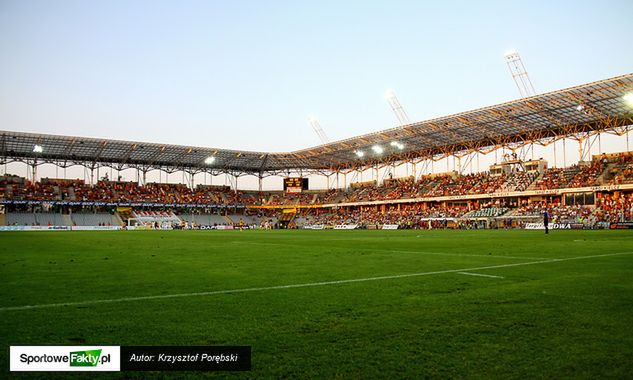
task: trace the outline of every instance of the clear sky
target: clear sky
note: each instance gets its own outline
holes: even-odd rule
[[[503,60],[503,53],[512,48],[519,50],[537,92],[541,93],[633,72],[631,24],[633,0],[581,1],[198,1],[117,0],[101,1],[77,0],[0,0],[0,129],[249,150],[286,151],[317,145],[321,142],[308,123],[308,115],[316,116],[331,139],[341,139],[397,126],[397,120],[383,97],[387,89],[394,90],[413,122],[517,99],[520,95]],[[534,153],[549,160],[550,165],[568,165],[578,160],[577,148],[559,143],[556,159],[551,148]],[[596,151],[624,151],[624,140],[605,136]],[[495,161],[492,154],[482,158],[480,171]],[[62,176],[51,167],[43,168],[39,175]],[[281,180],[270,178],[264,187],[280,188]],[[450,164],[436,163],[432,171],[448,171]],[[24,168],[12,166],[1,171],[23,174]],[[87,176],[79,167],[69,177]],[[404,167],[396,175],[411,175],[410,168]],[[250,179],[245,186],[256,188],[256,182]],[[155,173],[153,181],[166,181]],[[134,172],[124,177],[133,180]]]
[[[0,129],[254,150],[285,151],[316,145],[320,142],[308,123],[307,115],[315,115],[331,139],[339,139],[396,126],[396,119],[382,96],[388,88],[394,90],[413,121],[417,121],[516,99],[519,95],[502,58],[505,49],[517,48],[539,93],[633,72],[631,29],[632,1],[331,1],[81,1],[0,0]]]

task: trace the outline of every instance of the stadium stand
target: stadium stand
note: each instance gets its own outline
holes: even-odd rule
[[[0,200],[5,223],[58,223],[64,225],[77,223],[71,215],[82,212],[114,215],[119,222],[135,218],[134,212],[168,212],[167,217],[152,215],[141,217],[176,221],[178,214],[202,213],[219,216],[231,224],[236,217],[259,215],[263,222],[274,220],[276,225],[288,226],[315,221],[364,224],[393,223],[423,227],[429,218],[428,226],[472,226],[473,219],[487,219],[486,227],[500,226],[495,221],[513,217],[528,221],[538,217],[521,208],[539,204],[564,218],[599,223],[630,221],[630,198],[633,191],[633,160],[631,151],[589,157],[602,132],[628,136],[631,125],[630,101],[633,73],[496,105],[405,125],[291,152],[260,152],[167,144],[8,131],[0,131],[0,143],[3,162],[25,164],[30,177],[35,178],[38,165],[46,163],[66,168],[70,162],[86,168],[84,180],[45,178],[36,181],[8,174],[0,177]],[[254,191],[237,191],[226,186],[193,186],[195,173],[210,173],[234,179],[232,186],[237,188],[238,177],[257,176],[261,190],[263,178],[298,173],[327,176],[329,184],[332,175],[344,176],[344,189],[316,191],[301,187],[301,193]],[[526,160],[528,150],[539,144],[544,147],[566,137],[578,142],[580,162],[567,168],[548,167],[546,160]],[[463,174],[462,157],[466,161],[480,155],[501,151],[503,159],[483,172]],[[153,170],[188,173],[192,184],[147,183],[146,174]],[[415,170],[417,163],[432,163],[452,158],[461,159],[452,172],[419,175]],[[139,181],[111,180],[106,176],[94,182],[106,166],[112,171],[137,170]],[[413,164],[415,176],[403,178],[385,178],[386,168]],[[373,181],[348,185],[347,174],[375,170]],[[83,217],[84,223],[104,223],[103,217]],[[301,213],[301,208],[315,208],[314,212]]]
[[[72,221],[68,215],[59,214],[57,213],[41,212],[35,213],[29,212],[27,213],[7,213],[6,221],[8,225],[35,226],[72,226]]]
[[[132,214],[132,218],[128,219],[128,224],[139,224],[147,226],[156,226],[157,228],[170,226],[168,227],[181,226],[182,220],[176,215],[170,211],[148,211],[142,210],[140,211],[134,211]],[[169,200],[174,198],[168,197]]]
[[[80,226],[116,226],[121,224],[114,214],[106,213],[88,213],[81,212],[77,213],[73,213],[71,217],[73,225]]]
[[[16,212],[18,213],[7,213],[6,218],[6,222],[8,225],[25,226],[38,225],[36,217],[34,213],[22,213]]]
[[[228,222],[226,218],[222,216],[217,214],[197,213],[180,213],[179,218],[190,223],[198,225],[206,225],[210,226],[217,225],[227,225]]]
[[[51,179],[45,178],[36,183],[11,174],[0,177],[0,200],[7,208],[5,222],[9,225],[107,226],[118,225],[130,218],[143,223],[169,223],[175,225],[185,222],[195,225],[238,225],[241,219],[245,225],[260,226],[265,222],[275,225],[282,222],[289,226],[355,224],[367,226],[385,224],[396,224],[409,228],[426,226],[426,221],[433,219],[454,220],[513,218],[520,220],[537,220],[547,208],[556,220],[594,224],[598,222],[619,222],[631,220],[631,192],[591,191],[590,204],[563,204],[563,194],[556,194],[546,202],[526,196],[512,199],[499,198],[493,203],[496,194],[549,190],[565,190],[572,195],[568,202],[574,200],[573,189],[633,183],[633,154],[626,152],[616,154],[596,156],[589,162],[582,162],[567,168],[547,168],[541,172],[534,170],[521,170],[491,171],[462,175],[455,172],[425,175],[416,180],[412,177],[387,179],[381,185],[374,181],[353,184],[347,189],[334,189],[293,194],[278,191],[260,192],[235,191],[227,186],[199,186],[190,188],[183,184],[150,183],[143,185],[133,182],[101,180],[92,186],[81,180]],[[127,213],[117,209],[118,204],[136,205]],[[280,208],[299,207],[281,218]],[[80,202],[102,202],[91,206]],[[443,199],[457,196],[463,198],[452,200]],[[336,205],[344,205],[337,210],[330,208]],[[301,207],[317,207],[313,211]],[[404,200],[408,203],[391,203]]]
[[[486,207],[488,208],[482,208],[478,210],[474,210],[468,213],[463,217],[478,218],[488,218],[497,217],[503,215],[510,209],[506,208]]]

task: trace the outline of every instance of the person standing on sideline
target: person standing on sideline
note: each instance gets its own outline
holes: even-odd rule
[[[547,210],[545,210],[543,214],[543,222],[545,229],[545,234],[548,234],[548,228],[549,220],[550,216]]]

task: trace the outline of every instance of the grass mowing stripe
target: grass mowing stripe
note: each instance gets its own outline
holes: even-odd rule
[[[469,254],[455,254],[439,252],[416,251],[396,250],[370,250],[373,251],[398,252],[399,253],[417,253],[431,255],[451,256],[464,257],[477,257],[498,258],[502,258],[522,260],[550,260],[553,258],[537,257],[512,256],[498,255],[491,255]]]
[[[353,283],[404,278],[424,276],[450,273],[454,273],[523,266],[586,259],[625,255],[633,254],[633,252],[620,252],[617,253],[583,256],[568,258],[551,259],[538,261],[468,268],[453,269],[438,271],[414,273],[363,278],[307,283],[236,289],[219,290],[215,291],[185,293],[162,295],[130,297],[62,303],[17,306],[9,307],[1,307],[0,312],[69,306],[82,306],[111,303],[175,298],[205,296],[224,294],[240,293],[273,290],[312,287]]]
[[[547,260],[551,258],[539,257],[525,257],[498,255],[493,256],[491,255],[469,254],[456,254],[441,252],[421,251],[399,250],[392,250],[365,248],[360,247],[360,250],[372,252],[384,252],[407,253],[444,256],[467,257],[477,257],[498,258],[502,258],[524,260]],[[305,245],[297,244],[274,243],[262,242],[239,242],[239,244],[262,245],[268,245],[288,247],[298,247],[305,248]],[[327,249],[349,250],[351,248],[347,247],[327,246]]]

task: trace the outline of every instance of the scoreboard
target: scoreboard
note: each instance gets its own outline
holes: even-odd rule
[[[284,190],[288,193],[300,193],[304,190],[308,190],[308,178],[294,177],[288,177],[284,179]]]

